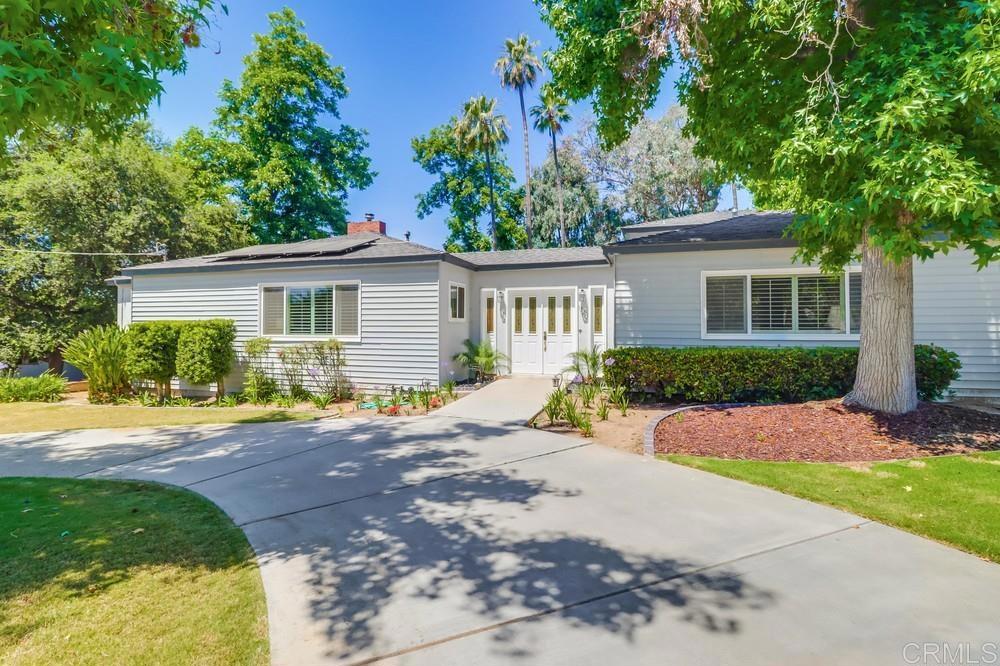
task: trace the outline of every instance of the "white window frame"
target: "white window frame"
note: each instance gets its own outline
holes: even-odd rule
[[[848,266],[841,274],[844,297],[845,319],[845,333],[827,332],[809,333],[787,332],[753,332],[751,324],[751,295],[750,278],[757,277],[788,276],[815,276],[824,274],[817,268],[800,267],[765,269],[708,270],[701,272],[700,288],[701,326],[701,339],[710,340],[813,341],[859,341],[859,333],[850,331],[850,313],[852,305],[850,301],[849,275],[861,272],[861,266]],[[744,313],[746,333],[709,333],[707,329],[707,313],[706,292],[708,277],[745,277],[745,302]]]
[[[468,289],[465,283],[449,281],[448,286],[448,295],[447,304],[448,322],[466,322],[468,318],[469,303],[468,300]],[[464,295],[462,299],[463,309],[460,317],[453,317],[451,311],[450,305],[451,301],[451,292],[452,288],[462,288]]]
[[[480,338],[485,339],[491,335],[495,338],[498,332],[499,324],[499,316],[498,309],[499,305],[498,290],[494,288],[482,288],[480,291]],[[488,333],[487,318],[488,313],[487,298],[492,298],[494,303],[493,310],[493,333]],[[450,287],[449,289],[449,315],[450,313]]]
[[[303,340],[323,340],[336,339],[342,342],[360,342],[362,325],[362,284],[360,280],[325,280],[321,281],[295,282],[270,282],[258,284],[258,321],[257,332],[258,336],[265,336],[277,342],[291,342]],[[288,288],[301,288],[332,287],[331,303],[332,311],[332,331],[336,331],[337,293],[336,286],[351,285],[358,287],[358,336],[338,336],[334,333],[326,334],[264,334],[263,329],[264,322],[263,313],[264,304],[263,299],[264,289],[279,287],[284,288],[283,304],[285,328],[287,332]]]

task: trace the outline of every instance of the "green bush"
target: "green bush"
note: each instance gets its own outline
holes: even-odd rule
[[[317,342],[308,347],[309,360],[311,367],[307,368],[308,373],[321,393],[326,393],[338,400],[347,399],[351,393],[350,381],[345,371],[347,361],[343,345],[340,341],[332,339],[325,341]]]
[[[181,329],[186,322],[170,321],[133,322],[126,331],[126,370],[132,379],[151,381],[155,384],[158,398],[163,399],[169,396],[169,385],[176,372],[176,359],[178,340]]]
[[[63,351],[65,360],[77,367],[85,374],[88,380],[88,395],[91,402],[99,403],[112,402],[131,393],[131,387],[126,367],[126,333],[115,325],[93,327],[80,333],[68,343]]]
[[[633,348],[622,347],[605,352],[605,378],[610,385],[627,387],[630,393],[653,395],[668,399],[699,402],[799,402],[837,397],[846,394],[853,385],[859,350],[850,347],[782,348],[743,347]],[[940,398],[958,375],[960,364],[956,354],[935,346],[917,345],[915,349],[918,394],[923,401]]]
[[[277,392],[277,383],[270,375],[271,366],[270,355],[272,340],[266,337],[257,337],[246,340],[243,346],[243,357],[241,361],[243,366],[243,385],[245,398],[254,404],[266,404]]]
[[[217,397],[225,395],[224,378],[233,370],[234,358],[233,342],[235,341],[236,331],[234,322],[228,318],[185,322],[181,323],[177,342],[176,359],[176,372],[178,377],[196,385],[204,385],[213,382],[217,382]]]
[[[46,372],[36,377],[15,377],[7,375],[0,375],[0,403],[23,402],[56,402],[60,400],[67,390],[67,380],[63,377],[50,372]]]

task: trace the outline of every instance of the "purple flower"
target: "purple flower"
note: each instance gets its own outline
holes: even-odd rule
[[[584,379],[581,375],[578,374],[573,377],[572,383],[576,384],[580,384],[583,383]]]
[[[613,357],[609,357],[604,360],[604,364],[606,367],[610,367],[614,365],[615,364],[615,360]]]

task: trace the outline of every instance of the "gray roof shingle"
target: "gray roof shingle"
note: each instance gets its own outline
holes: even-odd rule
[[[645,232],[660,229],[669,229],[674,227],[696,225],[720,221],[751,212],[747,211],[718,210],[650,221],[624,226],[620,229],[625,232],[640,231]]]
[[[522,267],[545,267],[596,264],[606,264],[607,260],[600,245],[587,247],[549,248],[496,251],[468,252],[452,254],[455,258],[470,264],[478,269],[488,270],[493,269],[506,269]]]
[[[722,245],[729,247],[769,247],[794,246],[795,242],[783,234],[795,217],[791,212],[769,211],[753,211],[728,215],[722,219],[694,224],[683,225],[605,246],[608,254],[636,251],[683,250],[706,249],[704,244],[712,244],[713,248]]]

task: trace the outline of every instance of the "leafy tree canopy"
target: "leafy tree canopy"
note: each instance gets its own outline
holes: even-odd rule
[[[339,119],[339,104],[348,94],[343,67],[332,65],[324,48],[308,39],[303,24],[289,8],[269,15],[271,32],[255,36],[256,49],[244,59],[245,67],[238,85],[226,80],[219,95],[222,102],[209,135],[191,129],[180,142],[184,155],[203,161],[205,172],[214,170],[227,174],[235,185],[236,194],[248,212],[253,233],[264,243],[289,242],[346,232],[346,205],[349,189],[369,187],[375,175],[365,151],[368,146],[365,132],[342,123],[334,130],[323,125],[329,119]]]
[[[19,142],[0,175],[0,360],[12,365],[22,358],[37,358],[59,347],[83,329],[115,320],[115,291],[103,282],[129,263],[155,261],[156,257],[88,256],[26,252],[22,250],[47,252],[142,253],[165,247],[170,259],[200,255],[247,245],[251,240],[237,208],[221,191],[207,197],[188,166],[151,135],[146,124],[136,124],[127,129],[118,143],[100,141],[91,131],[51,131],[29,143]]]
[[[585,163],[575,142],[566,140],[559,148],[559,163],[562,180],[561,192],[566,223],[567,246],[583,246],[601,244],[615,240],[618,228],[623,224],[620,211],[606,197],[602,197],[595,179]],[[534,171],[536,223],[533,229],[535,237],[532,247],[558,247],[560,230],[558,198],[560,194],[555,171],[555,162],[550,154],[543,165]]]
[[[181,72],[185,67],[185,48],[200,45],[199,30],[206,25],[214,0],[127,0],[119,3],[102,0],[77,0],[69,2],[43,2],[39,0],[19,0],[3,3],[0,25],[0,143],[17,134],[36,135],[51,125],[84,126],[105,137],[122,131],[129,120],[144,113],[149,103],[163,91],[159,76],[162,72]]]
[[[437,179],[427,191],[417,196],[417,213],[421,220],[440,208],[448,208],[446,220],[449,232],[444,249],[453,252],[489,250],[491,246],[490,234],[481,231],[479,222],[490,213],[490,189],[485,153],[459,144],[455,130],[458,120],[454,117],[446,123],[431,130],[427,135],[414,138],[411,143],[414,153],[414,161]],[[524,230],[520,225],[522,190],[515,187],[515,177],[501,152],[494,153],[491,163],[497,203],[497,232],[499,249],[512,249],[524,246]]]
[[[611,206],[617,208],[625,219],[642,222],[714,210],[717,206],[721,183],[717,176],[714,162],[695,156],[695,141],[682,133],[687,117],[685,109],[675,104],[659,119],[643,119],[632,127],[625,141],[607,150],[599,139],[593,122],[587,122],[575,137],[584,163],[606,192]]]
[[[753,189],[760,205],[793,209],[802,214],[793,229],[805,261],[819,260],[827,267],[841,266],[855,255],[864,235],[893,261],[924,257],[961,245],[974,251],[981,266],[996,258],[1000,129],[1000,55],[1000,4],[995,0],[946,1],[942,2],[855,0],[776,0],[765,3],[742,0],[719,0],[710,4],[689,0],[634,0],[580,4],[569,0],[539,0],[543,16],[563,43],[549,58],[558,86],[574,99],[594,96],[601,136],[606,143],[620,143],[656,99],[663,72],[680,58],[688,65],[678,87],[690,115],[688,131],[698,138],[698,152],[717,161],[726,177],[739,176]]]

